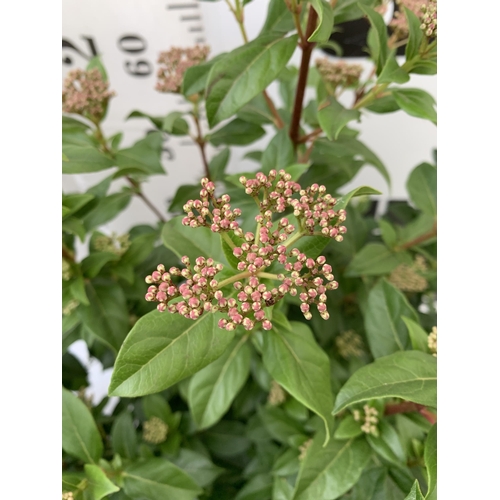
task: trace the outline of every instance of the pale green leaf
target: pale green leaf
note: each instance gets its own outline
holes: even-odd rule
[[[310,0],[311,4],[318,16],[318,22],[315,30],[308,39],[309,42],[315,42],[320,43],[328,41],[332,33],[333,29],[334,16],[332,6],[325,0]]]
[[[437,423],[431,429],[428,434],[425,446],[424,454],[424,458],[427,470],[428,486],[428,490],[426,496],[427,497],[432,494],[436,487],[437,483]]]
[[[85,464],[84,468],[88,481],[88,488],[92,495],[92,500],[100,500],[110,494],[119,491],[120,488],[110,481],[103,470],[98,466],[90,464]]]
[[[411,173],[408,179],[406,186],[411,199],[415,206],[421,210],[426,214],[437,218],[437,168],[427,163],[422,163],[415,168]]]
[[[328,96],[327,100],[322,102],[318,108],[318,111],[317,115],[320,126],[330,140],[337,139],[343,128],[352,120],[359,120],[361,113],[357,110],[347,109],[332,96]]]

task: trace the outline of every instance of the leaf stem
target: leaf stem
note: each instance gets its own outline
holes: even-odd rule
[[[222,239],[228,244],[231,249],[234,249],[236,246],[227,233],[223,232],[221,232],[219,233]]]
[[[431,239],[437,236],[437,223],[435,222],[432,229],[428,232],[416,238],[397,247],[396,246],[396,250],[405,250]]]
[[[263,272],[261,272],[257,274],[258,277],[265,278],[269,279],[278,280],[278,276],[275,274]]]
[[[241,280],[247,278],[251,276],[251,272],[246,271],[235,275],[220,282],[216,288],[218,290],[229,284],[233,283],[239,280]]]
[[[287,248],[293,244],[297,241],[302,237],[304,236],[304,233],[300,232],[302,231],[297,231],[297,232],[293,234],[293,236],[284,243],[284,246]]]
[[[386,415],[392,415],[401,413],[418,412],[432,424],[434,424],[438,421],[436,415],[429,410],[423,405],[407,401],[399,403],[386,405],[384,413]]]
[[[296,148],[299,138],[299,133],[303,102],[312,51],[316,43],[307,40],[315,30],[318,16],[315,10],[310,6],[305,37],[305,42],[301,44],[302,52],[302,56],[296,93],[289,134]]]
[[[207,159],[205,150],[206,142],[203,137],[203,135],[199,119],[198,107],[198,103],[194,103],[192,116],[196,127],[197,135],[194,139],[195,143],[198,145],[200,152],[204,169],[205,177],[211,180],[209,168],[209,164]]]

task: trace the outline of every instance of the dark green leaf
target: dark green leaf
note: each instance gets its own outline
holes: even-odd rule
[[[419,55],[421,45],[424,38],[424,34],[422,29],[420,28],[421,22],[418,16],[411,10],[404,5],[404,13],[406,17],[409,31],[408,42],[406,46],[405,51],[406,60],[408,61],[415,58]]]
[[[368,442],[374,451],[387,461],[399,467],[403,467],[406,461],[406,457],[397,433],[395,429],[383,419],[377,426],[380,434],[376,436],[367,433],[366,437]]]
[[[437,423],[431,429],[428,434],[425,446],[424,457],[427,470],[428,486],[428,490],[426,496],[427,498],[435,490],[437,483]]]
[[[170,419],[171,421],[172,411],[169,405],[163,396],[158,394],[150,394],[152,395],[145,396],[142,400],[142,405],[144,414],[147,419],[151,419],[152,417],[156,417],[162,420],[166,423],[168,423]]]
[[[335,401],[334,413],[338,413],[351,404],[358,403],[372,399],[395,397],[404,399],[428,406],[436,407],[436,384],[437,366],[436,357],[417,351],[407,351],[399,352],[378,359],[373,363],[365,366],[356,371],[342,388]]]
[[[332,33],[333,29],[334,16],[332,7],[329,2],[322,0],[311,0],[311,4],[318,16],[318,21],[316,29],[308,39],[309,42],[318,42],[320,43],[328,41]]]
[[[435,217],[437,217],[437,168],[427,163],[422,163],[411,172],[406,185],[407,189],[412,201],[415,205],[418,208],[428,215]]]
[[[377,84],[391,83],[395,83],[402,84],[408,82],[410,77],[408,73],[404,69],[400,67],[396,60],[395,51],[389,55],[383,68],[377,80]]]
[[[73,214],[82,208],[95,198],[90,194],[72,194],[63,196],[63,219],[72,214]]]
[[[62,383],[65,388],[76,391],[83,387],[89,386],[87,379],[87,372],[78,359],[70,353],[67,352],[62,355]]]
[[[120,259],[119,255],[111,252],[94,252],[88,256],[81,262],[81,266],[82,272],[84,276],[89,278],[93,278],[98,275],[102,268],[109,262],[116,261]]]
[[[360,422],[355,421],[354,417],[349,414],[343,419],[334,434],[334,439],[342,440],[354,438],[362,434],[361,426]]]
[[[404,350],[408,348],[410,344],[407,328],[402,318],[403,315],[418,322],[418,317],[415,311],[409,303],[403,293],[385,280],[381,280],[370,292],[368,299],[367,310],[365,316],[365,327],[368,340],[372,354],[376,358],[390,354],[399,350]]]
[[[122,458],[135,459],[137,452],[137,437],[136,430],[133,424],[132,416],[128,411],[124,411],[115,418],[111,430],[111,439],[114,453],[118,453]]]
[[[260,35],[271,32],[281,32],[286,33],[294,29],[294,21],[291,13],[283,0],[270,0],[265,23],[260,32]]]
[[[86,306],[82,305],[76,311],[82,321],[89,330],[104,343],[108,345],[117,352],[126,336],[129,329],[129,314],[124,293],[121,287],[115,284],[104,285],[100,284],[87,283],[85,289],[91,305]]]
[[[361,18],[364,14],[361,8],[363,5],[371,7],[375,7],[379,4],[378,0],[338,0],[335,5],[334,10],[335,21],[336,25],[349,21]]]
[[[133,118],[145,118],[149,120],[158,130],[161,130],[163,122],[163,118],[161,117],[154,117],[140,111],[134,110],[127,116],[126,120]]]
[[[203,454],[197,452],[189,449],[181,448],[177,457],[173,461],[175,464],[191,476],[198,485],[203,488],[209,486],[212,482],[225,471],[222,468],[215,466],[208,457]]]
[[[399,89],[393,89],[392,93],[398,105],[409,115],[429,120],[433,123],[437,125],[437,114],[435,108],[435,100],[430,94],[425,91],[420,89],[401,88]]]
[[[234,498],[234,500],[271,500],[273,485],[273,478],[268,474],[258,474],[247,482]]]
[[[158,234],[155,230],[154,232],[148,232],[135,237],[131,242],[129,247],[122,256],[120,260],[120,265],[133,266],[139,265],[141,263],[151,254],[158,238]]]
[[[272,124],[274,120],[274,118],[270,111],[263,94],[259,94],[237,112],[237,117],[249,122],[259,125]]]
[[[402,318],[408,329],[409,334],[413,350],[416,350],[427,353],[428,351],[428,335],[422,327],[415,321],[404,316]]]
[[[92,129],[90,126],[79,119],[76,119],[72,117],[64,116],[63,114],[62,119],[62,131],[64,135],[68,134],[77,133],[84,133]]]
[[[297,40],[297,35],[284,39],[282,34],[271,33],[260,36],[256,39],[232,51],[214,65],[210,72],[206,96],[206,111],[208,120],[211,127],[223,120],[230,117],[271,83],[285,66],[295,49]]]
[[[103,450],[103,446],[99,432],[92,416],[89,410],[82,401],[75,396],[69,391],[63,388],[62,393],[62,447],[67,453],[80,459],[85,462],[94,463],[98,461],[102,454]]]
[[[221,314],[205,313],[200,319],[193,321],[176,314],[162,313],[155,310],[139,319],[124,342],[117,358],[109,389],[109,394],[125,397],[134,397],[159,392],[202,369],[223,354],[235,333],[217,328],[217,322]]]
[[[391,93],[378,98],[373,102],[365,108],[375,113],[379,113],[381,114],[394,112],[399,110],[400,108],[398,104]]]
[[[221,128],[209,135],[209,141],[215,146],[219,146],[223,144],[228,145],[237,145],[239,146],[251,144],[257,140],[265,134],[264,130],[261,126],[236,118]]]
[[[203,434],[203,440],[212,453],[218,456],[225,457],[231,457],[242,454],[251,446],[251,442],[245,435],[245,426],[239,422],[225,420],[217,424],[212,428]]]
[[[375,276],[388,274],[399,265],[404,262],[411,263],[412,259],[407,254],[397,253],[393,252],[383,244],[379,243],[368,243],[361,251],[356,254],[354,258],[349,264],[346,270],[346,276],[352,277],[357,276]],[[405,255],[408,259],[404,259]]]
[[[397,240],[397,234],[396,230],[392,224],[386,220],[382,219],[378,221],[382,239],[387,246],[392,249],[396,246]]]
[[[62,231],[79,237],[82,242],[85,240],[86,230],[84,224],[80,220],[73,217],[69,217],[62,222]]]
[[[89,231],[108,222],[113,219],[128,206],[131,200],[131,192],[123,192],[112,194],[101,199],[96,206],[87,214],[83,218],[83,220],[86,230]]]
[[[299,401],[321,417],[324,423],[326,431],[326,440],[330,438],[331,418],[331,409],[333,405],[333,398],[330,385],[330,369],[328,356],[317,344],[308,326],[303,323],[292,322],[290,330],[273,318],[274,325],[272,330],[264,334],[263,355],[264,365],[271,375],[282,387]]]
[[[136,142],[132,147],[120,150],[116,155],[116,163],[121,169],[138,168],[142,170],[147,174],[164,174],[165,172],[160,161],[162,150],[163,140],[161,132],[154,132],[146,135],[146,137]]]
[[[271,169],[281,170],[294,163],[295,159],[293,144],[286,129],[280,129],[269,143],[262,156],[261,171],[267,175]]]
[[[209,163],[209,170],[211,178],[215,181],[222,181],[224,178],[225,172],[230,156],[230,148],[225,148],[212,158]]]
[[[306,456],[302,463],[296,483],[293,500],[328,499],[334,500],[348,491],[358,480],[370,459],[370,449],[364,439],[353,439],[346,441],[331,440],[327,445],[323,446],[324,435],[322,431],[316,435],[307,451]]]
[[[270,407],[260,408],[258,412],[259,417],[266,429],[273,439],[285,445],[292,445],[294,438],[301,437],[307,439],[305,432],[301,425],[285,413],[281,408],[269,406]]]
[[[71,282],[70,289],[74,299],[83,304],[89,306],[89,300],[86,293],[85,288],[85,284],[84,280],[82,276],[79,276]]]
[[[200,371],[192,377],[189,385],[188,400],[190,409],[199,430],[213,425],[226,413],[235,397],[241,389],[248,377],[250,366],[251,351],[246,342],[247,336],[233,340],[223,355]]]
[[[422,493],[417,479],[415,482],[410,492],[405,498],[405,500],[424,500],[424,497]]]
[[[104,471],[96,465],[89,464],[85,464],[84,468],[88,481],[88,488],[92,495],[92,500],[100,500],[110,494],[119,491],[120,488],[108,479]]]
[[[162,458],[151,458],[144,461],[133,464],[125,469],[123,474],[124,480],[124,490],[131,498],[139,500],[156,500],[161,499],[192,500],[198,496],[202,491],[192,478],[181,469],[175,465]]]
[[[378,76],[381,72],[383,67],[385,66],[388,54],[387,35],[387,28],[383,18],[378,12],[369,7],[359,4],[359,6],[369,19],[371,26],[371,35],[368,36],[368,43],[372,59],[373,59],[376,65]]]
[[[327,100],[325,101],[319,106],[317,115],[320,126],[330,140],[337,139],[342,129],[352,120],[359,120],[361,114],[358,110],[348,109],[344,108],[333,96],[328,96]]]
[[[337,211],[341,209],[346,209],[350,201],[354,197],[372,195],[378,195],[383,193],[375,189],[368,186],[361,186],[354,189],[338,198],[337,202],[335,206],[335,210]]]
[[[272,494],[272,500],[292,500],[293,496],[293,486],[289,483],[285,477],[275,476],[274,479]]]
[[[207,62],[193,66],[187,69],[183,76],[182,89],[182,94],[187,97],[196,94],[201,93],[205,90],[211,68],[215,63],[225,57],[226,53],[223,53]]]
[[[162,129],[166,132],[173,135],[187,135],[189,132],[189,126],[187,122],[182,117],[185,113],[175,111],[168,114],[165,118],[163,122]]]
[[[102,153],[94,146],[90,144],[63,144],[63,152],[66,156],[67,160],[63,162],[62,167],[63,174],[71,174],[95,172],[108,169],[114,166],[113,160]]]
[[[199,183],[194,185],[188,184],[190,185],[183,185],[179,186],[173,199],[168,209],[170,213],[171,212],[183,212],[183,207],[187,201],[199,198],[199,193],[201,188]]]

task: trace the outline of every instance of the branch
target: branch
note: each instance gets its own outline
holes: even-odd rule
[[[262,93],[269,109],[272,114],[274,118],[274,122],[277,128],[280,129],[284,128],[284,123],[279,114],[273,102],[269,96],[266,90],[265,89]]]
[[[206,143],[203,137],[201,128],[198,117],[195,112],[192,114],[196,127],[197,133],[197,137],[194,139],[200,150],[201,155],[205,173],[205,177],[210,180],[210,174],[208,161],[206,155],[205,147]]]
[[[315,10],[311,7],[310,7],[305,37],[305,43],[301,45],[302,51],[302,56],[296,93],[289,135],[295,146],[298,144],[300,123],[301,118],[303,101],[304,97],[311,55],[315,44],[314,42],[308,42],[307,40],[315,30],[318,16]]]
[[[135,194],[141,198],[144,202],[152,211],[159,219],[162,222],[166,222],[165,217],[161,213],[144,194],[141,189],[140,184],[127,175],[126,178],[128,182],[129,182],[134,189]]]
[[[384,415],[392,415],[401,413],[418,412],[432,424],[434,424],[437,422],[437,418],[435,414],[430,411],[423,405],[411,402],[405,401],[405,402],[394,404],[390,404],[386,405]]]
[[[324,131],[320,128],[317,128],[308,134],[301,137],[296,141],[300,144],[305,143],[311,139],[312,139],[321,134]]]
[[[437,235],[437,223],[435,222],[432,229],[428,232],[412,240],[397,247],[398,250],[404,250],[410,248],[428,240],[431,239]]]

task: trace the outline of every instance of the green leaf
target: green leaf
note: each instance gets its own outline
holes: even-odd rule
[[[62,129],[63,135],[79,133],[84,133],[92,129],[88,124],[80,120],[73,117],[66,116],[62,115]]]
[[[392,89],[392,93],[398,105],[409,115],[429,120],[433,123],[437,125],[437,114],[435,108],[435,99],[427,92],[420,89],[401,88],[399,89]]]
[[[411,173],[408,179],[406,186],[412,202],[421,210],[426,214],[437,218],[437,168],[427,163],[422,163],[415,168]]]
[[[137,454],[137,437],[136,430],[133,424],[132,416],[128,411],[124,411],[117,416],[114,421],[111,430],[111,440],[114,453],[118,453],[122,458],[135,459]]]
[[[306,440],[305,432],[302,426],[284,412],[281,408],[269,406],[264,408],[259,408],[258,415],[264,426],[274,440],[286,445],[293,445],[294,440],[298,438],[302,438]]]
[[[318,16],[318,23],[316,29],[308,39],[309,42],[327,42],[332,34],[334,18],[333,10],[330,4],[324,0],[310,0],[311,4]]]
[[[348,109],[344,108],[333,96],[328,96],[326,101],[323,101],[321,105],[319,106],[317,115],[320,126],[330,140],[337,139],[342,129],[352,120],[359,120],[361,114],[358,110]]]
[[[224,261],[220,240],[220,236],[209,229],[205,227],[191,228],[192,227],[182,225],[182,216],[171,218],[164,226],[162,232],[162,240],[165,246],[170,249],[180,258],[185,255],[189,257],[192,263],[198,256],[211,257],[218,262]]]
[[[419,55],[421,45],[424,38],[424,34],[422,29],[420,28],[421,22],[418,16],[411,10],[405,6],[403,6],[405,15],[406,16],[409,33],[408,41],[406,45],[405,52],[406,60],[409,61]]]
[[[424,454],[424,458],[427,470],[428,486],[428,490],[426,496],[427,497],[432,494],[436,487],[437,483],[437,424],[434,424],[428,434],[425,446]]]
[[[385,66],[388,54],[387,35],[387,29],[383,17],[376,11],[369,7],[359,4],[360,9],[363,11],[368,18],[372,28],[370,30],[372,34],[368,36],[368,43],[371,56],[375,63],[377,68],[377,76],[381,73],[383,67]]]
[[[192,478],[181,469],[175,465],[162,458],[151,458],[128,466],[123,474],[124,482],[123,487],[127,495],[134,499],[143,500],[173,499],[178,500],[194,500],[202,491]]]
[[[410,78],[408,73],[404,69],[400,67],[396,60],[395,53],[396,52],[392,52],[388,57],[384,66],[377,80],[377,84],[390,83],[395,83],[402,84],[408,82]]]
[[[62,231],[79,237],[79,239],[83,242],[85,239],[86,234],[86,230],[84,225],[81,220],[74,217],[66,218],[62,223]]]
[[[80,305],[76,312],[86,327],[97,337],[103,342],[108,345],[116,352],[118,351],[129,330],[129,314],[124,293],[121,287],[116,284],[103,284],[87,283],[85,288],[90,304],[89,306]]]
[[[262,157],[261,171],[266,174],[272,169],[280,170],[294,163],[295,159],[293,144],[286,129],[280,129],[266,147]]]
[[[328,499],[334,500],[344,494],[355,485],[370,459],[370,449],[364,439],[353,439],[346,441],[331,440],[326,446],[322,446],[323,436],[322,432],[316,435],[307,451],[297,478],[293,500]]]
[[[402,318],[408,329],[409,334],[413,350],[417,350],[423,352],[428,353],[428,335],[425,331],[418,323],[411,319],[404,316]]]
[[[90,59],[86,67],[87,72],[88,71],[92,69],[97,68],[99,71],[104,81],[107,82],[108,80],[108,76],[103,64],[102,63],[100,56],[94,56],[94,57]]]
[[[381,280],[370,292],[368,297],[367,310],[365,316],[365,328],[371,352],[375,358],[388,355],[399,350],[403,350],[408,349],[410,343],[407,329],[402,318],[403,315],[418,322],[418,317],[415,311],[402,292],[401,292],[385,280]]]
[[[92,194],[72,194],[63,196],[63,219],[72,214],[73,214],[85,206],[91,201],[95,198]]]
[[[120,169],[137,168],[143,170],[145,174],[164,174],[165,172],[160,161],[162,150],[163,140],[161,132],[154,132],[146,135],[146,137],[134,143],[132,147],[120,150],[116,153],[116,164]]]
[[[189,449],[181,448],[177,457],[173,461],[175,464],[191,476],[198,485],[202,488],[206,487],[213,483],[214,480],[224,472],[222,468],[215,466],[208,457],[203,454],[197,452]]]
[[[396,230],[392,224],[386,220],[382,219],[378,221],[382,239],[386,245],[390,248],[395,248],[397,241],[397,234]]]
[[[329,438],[332,421],[330,414],[333,403],[333,398],[330,385],[330,370],[329,359],[325,352],[318,346],[309,327],[303,323],[294,322],[290,323],[292,329],[288,329],[280,322],[273,318],[273,329],[264,335],[263,352],[263,361],[264,365],[274,379],[288,392],[299,401],[314,412],[323,420],[326,431],[326,442]]]
[[[126,120],[133,118],[145,118],[149,120],[158,130],[161,130],[163,122],[163,118],[161,117],[154,117],[140,111],[134,110],[127,116]]]
[[[166,132],[173,135],[187,135],[189,132],[189,125],[182,117],[184,113],[177,111],[175,111],[168,114],[165,118],[162,125],[162,129]]]
[[[119,491],[120,488],[110,481],[102,469],[96,465],[89,464],[85,464],[84,468],[88,481],[88,488],[92,495],[92,500],[100,500],[104,497],[112,493]]]
[[[81,266],[82,272],[85,277],[92,278],[96,277],[104,266],[109,262],[117,261],[121,258],[117,254],[110,252],[94,252],[89,255],[81,262]]]
[[[224,58],[226,54],[222,53],[209,61],[191,67],[186,70],[183,76],[182,89],[182,94],[187,97],[195,94],[202,93],[206,87],[209,75],[211,69],[216,62]]]
[[[337,0],[334,10],[335,21],[336,25],[363,17],[363,12],[361,9],[362,5],[373,7],[379,3],[377,0]]]
[[[214,455],[220,456],[225,458],[242,454],[251,446],[251,442],[245,435],[245,427],[242,423],[228,420],[222,421],[209,430],[203,433],[203,441]]]
[[[298,163],[286,167],[284,170],[291,175],[291,179],[294,181],[298,181],[301,176],[307,171],[310,166],[309,162],[306,164]]]
[[[183,207],[188,200],[193,199],[198,199],[200,190],[201,189],[200,184],[189,184],[179,186],[171,203],[168,209],[169,212],[183,212]]]
[[[70,286],[70,289],[74,299],[83,304],[89,306],[89,300],[86,293],[85,288],[85,283],[82,276],[78,276],[75,280],[73,280]]]
[[[190,381],[188,393],[188,403],[193,417],[199,430],[209,427],[219,421],[229,408],[232,402],[245,383],[249,375],[251,354],[250,348],[246,343],[247,337],[233,339],[232,344],[228,346],[224,354],[215,361],[194,375]]]
[[[227,166],[230,156],[230,148],[225,148],[212,158],[209,163],[209,170],[211,177],[214,181],[223,181],[225,174],[225,170]]]
[[[151,419],[153,417],[159,418],[168,424],[169,420],[170,420],[172,415],[172,411],[169,405],[162,395],[156,394],[150,394],[152,395],[145,396],[142,400],[142,405],[144,414],[147,419]]]
[[[68,351],[62,355],[62,383],[65,388],[76,391],[83,387],[88,387],[87,373],[86,369],[82,365],[79,360],[70,353]]]
[[[334,409],[335,415],[350,405],[373,399],[394,397],[404,399],[427,406],[436,407],[436,399],[437,361],[433,356],[417,351],[398,352],[378,359],[374,362],[359,369],[350,377],[337,396]]]
[[[250,144],[265,135],[265,131],[261,126],[236,118],[221,128],[211,134],[208,139],[215,146],[219,146],[223,144],[228,145],[236,145],[241,146]]]
[[[353,259],[346,268],[345,275],[350,277],[361,276],[376,276],[389,274],[395,268],[403,262],[411,263],[411,257],[404,259],[405,254],[397,253],[393,252],[383,244],[379,243],[368,243],[355,255]]]
[[[272,124],[274,121],[274,117],[270,111],[263,94],[259,94],[237,112],[237,117],[249,122],[259,125]]]
[[[230,266],[235,270],[237,270],[237,266],[240,261],[233,253],[232,247],[227,243],[226,239],[221,237],[221,241],[222,249],[224,253],[226,259]],[[236,246],[241,247],[241,245],[244,241],[233,233],[232,231],[226,233],[227,236]]]
[[[75,396],[69,391],[63,388],[62,391],[62,447],[68,454],[76,457],[85,462],[96,463],[100,458],[103,451],[103,446],[99,432],[92,416],[89,410],[81,400]]]
[[[292,500],[293,496],[293,486],[289,483],[285,477],[275,476],[274,479],[272,494],[272,500]]]
[[[129,205],[132,197],[130,191],[124,191],[126,192],[115,193],[100,199],[97,205],[88,213],[83,218],[83,222],[87,231],[102,225],[112,220]]]
[[[390,94],[382,97],[377,98],[374,102],[367,106],[366,107],[369,111],[382,114],[394,112],[399,110],[400,108],[393,96],[391,92]]]
[[[254,40],[232,51],[214,65],[210,72],[206,96],[206,110],[208,121],[211,128],[223,120],[230,117],[243,106],[267,87],[277,76],[286,65],[295,50],[297,39],[296,35],[284,39],[281,33],[272,33],[259,36]]]
[[[270,0],[267,13],[266,20],[263,27],[260,32],[260,35],[272,32],[279,32],[286,33],[294,29],[294,21],[292,15],[283,0]]]
[[[368,186],[361,186],[354,189],[338,198],[337,202],[335,206],[335,210],[337,211],[341,209],[346,209],[350,201],[353,197],[373,195],[379,195],[383,193],[375,189]]]
[[[398,467],[402,467],[406,462],[406,457],[397,433],[395,429],[383,419],[378,425],[379,435],[375,436],[370,434],[366,434],[367,441],[377,454],[389,462]]]
[[[342,440],[355,438],[363,433],[360,422],[355,421],[354,417],[350,414],[343,419],[334,434],[334,439]]]
[[[234,498],[234,500],[270,500],[273,486],[273,478],[268,474],[258,474],[249,480],[238,493]]]
[[[71,174],[95,172],[108,169],[114,166],[113,160],[99,151],[96,147],[91,144],[63,144],[62,150],[67,159],[62,165],[62,174]]]
[[[424,497],[422,493],[417,479],[415,481],[412,488],[410,492],[405,498],[405,500],[424,500]]]
[[[222,355],[234,336],[234,332],[218,329],[217,324],[220,314],[207,313],[194,322],[177,314],[163,313],[154,310],[139,319],[125,340],[116,361],[109,389],[109,394],[124,397],[135,397],[162,391],[179,381],[197,372]]]

